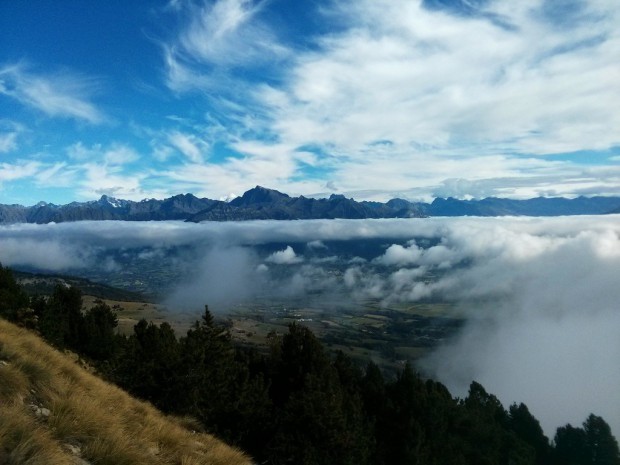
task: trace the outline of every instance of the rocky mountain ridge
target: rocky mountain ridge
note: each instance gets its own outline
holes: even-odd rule
[[[412,202],[402,199],[393,199],[386,202],[355,201],[342,195],[333,194],[328,198],[315,199],[302,196],[293,197],[275,190],[257,186],[229,202],[200,198],[190,194],[181,194],[163,200],[147,199],[138,202],[134,201],[117,199],[104,195],[99,200],[87,202],[74,202],[64,205],[55,205],[44,202],[28,207],[17,205],[0,205],[0,223],[46,223],[91,220],[157,221],[166,220],[183,220],[192,222],[211,221],[240,221],[265,219],[280,220],[311,219],[326,219],[407,218],[437,216],[536,216],[593,215],[620,212],[620,197],[609,197],[547,198],[541,197],[524,200],[507,199],[491,197],[479,200],[461,200],[453,198],[437,198],[432,203]]]
[[[156,221],[161,220],[184,220],[212,205],[216,201],[208,199],[200,199],[191,194],[181,194],[163,200],[147,199],[137,202],[117,199],[104,195],[98,200],[86,202],[74,202],[64,205],[58,205],[42,202],[30,207],[26,207],[19,205],[0,205],[0,223],[34,223],[41,224],[54,222],[58,223],[71,221],[96,220]]]

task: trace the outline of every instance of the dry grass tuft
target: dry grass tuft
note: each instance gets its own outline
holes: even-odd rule
[[[246,455],[207,434],[196,432],[198,425],[190,419],[166,417],[149,404],[136,400],[120,389],[87,372],[68,356],[55,350],[29,331],[0,320],[0,464],[52,465],[59,464],[88,463],[100,465],[157,465],[161,464],[196,465],[248,465],[252,462]]]

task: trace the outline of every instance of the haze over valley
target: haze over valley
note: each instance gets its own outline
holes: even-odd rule
[[[444,304],[441,316],[464,319],[465,325],[452,330],[416,363],[424,372],[444,382],[456,394],[464,395],[472,379],[483,383],[506,404],[524,400],[549,433],[560,424],[579,421],[590,412],[605,412],[615,432],[620,429],[620,418],[607,408],[620,402],[616,387],[620,381],[620,371],[616,362],[620,353],[620,343],[614,335],[620,323],[616,305],[620,297],[616,278],[620,270],[620,222],[617,215],[600,216],[544,218],[441,218],[358,220],[264,221],[217,223],[150,222],[142,223],[105,221],[39,225],[21,224],[0,227],[0,256],[3,263],[17,269],[77,275],[156,295],[170,312],[189,311],[198,316],[205,303],[221,317],[268,302],[289,309],[315,308],[325,312],[367,312],[369,301],[378,312],[424,304]]]

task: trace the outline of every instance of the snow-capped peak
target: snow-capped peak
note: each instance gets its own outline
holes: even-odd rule
[[[110,205],[114,208],[119,208],[123,206],[124,202],[124,201],[116,199],[117,198],[110,197],[106,195],[102,195],[101,200],[100,198],[99,203],[104,204]]]

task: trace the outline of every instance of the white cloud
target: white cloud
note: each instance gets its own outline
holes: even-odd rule
[[[149,176],[151,171],[142,170],[137,173],[131,165],[141,159],[140,155],[130,146],[114,142],[106,146],[102,144],[94,144],[87,146],[81,142],[77,142],[68,147],[66,151],[69,158],[74,163],[55,163],[39,176],[39,182],[45,185],[50,185],[49,181],[53,181],[56,174],[59,176],[58,181],[64,185],[71,185],[77,188],[76,192],[80,199],[89,200],[105,195],[132,200],[141,200],[148,197],[153,197],[153,192],[146,192],[142,185]],[[157,192],[162,197],[163,192]]]
[[[187,279],[170,294],[167,299],[168,304],[177,309],[183,309],[194,310],[202,308],[207,302],[212,309],[220,309],[237,302],[241,302],[257,293],[261,288],[261,280],[267,270],[260,267],[252,251],[246,248],[238,247],[216,248],[207,249],[193,267],[192,277]]]
[[[181,190],[188,189],[192,191],[197,195],[204,195],[211,198],[220,198],[230,192],[245,192],[249,186],[262,185],[277,189],[286,187],[296,189],[296,184],[287,182],[295,173],[296,167],[288,147],[266,144],[261,142],[251,141],[238,143],[231,146],[241,155],[237,157],[229,157],[220,162],[189,163],[178,166],[174,166],[169,170],[164,171],[159,174],[167,179]]]
[[[23,125],[14,121],[0,119],[0,153],[5,153],[15,151],[18,147],[18,137],[26,130]]]
[[[204,142],[199,140],[194,136],[175,131],[168,135],[168,141],[173,146],[193,163],[200,163],[203,158],[203,150],[198,146],[206,146]]]
[[[91,200],[102,195],[107,195],[123,199],[136,200],[141,200],[148,197],[141,186],[141,181],[146,178],[146,173],[125,173],[121,172],[120,167],[97,163],[84,163],[81,168],[84,174],[79,183],[78,192],[81,198]]]
[[[328,248],[322,241],[318,240],[314,240],[307,243],[307,247],[311,249],[326,249]]]
[[[60,243],[54,240],[27,240],[10,238],[0,240],[0,257],[2,257],[2,263],[6,266],[18,267],[22,266],[33,267],[44,269],[55,272],[73,269],[74,270],[80,269],[94,265],[91,258],[87,252],[78,250],[70,244],[64,243]]]
[[[59,188],[60,187],[73,187],[79,178],[80,172],[78,168],[69,166],[66,162],[60,162],[48,166],[42,167],[39,172],[35,174],[35,179],[38,186]]]
[[[394,292],[402,292],[403,289],[408,288],[413,284],[413,290],[409,291],[409,295],[413,301],[426,297],[428,295],[421,292],[425,285],[423,282],[417,281],[424,276],[427,270],[425,267],[420,267],[411,269],[405,268],[400,269],[389,276],[390,284]]]
[[[36,174],[41,167],[40,163],[33,161],[29,161],[21,160],[14,164],[8,163],[0,163],[0,182],[10,181],[14,181],[19,179],[28,178]]]
[[[391,265],[409,265],[418,263],[422,255],[422,249],[418,248],[417,245],[413,244],[411,246],[405,247],[398,244],[394,244],[387,249],[384,255],[376,259],[376,263],[390,266]]]
[[[132,163],[138,160],[140,157],[136,151],[129,147],[125,145],[117,144],[113,144],[110,148],[105,151],[103,155],[105,163],[112,166],[117,165],[123,165]]]
[[[189,2],[184,2],[184,8],[177,9],[185,21],[185,25],[174,42],[163,47],[168,72],[167,83],[173,90],[206,89],[221,89],[243,87],[242,80],[234,79],[230,71],[236,67],[261,66],[273,64],[273,60],[281,60],[289,54],[287,48],[280,44],[271,28],[259,16],[267,2],[247,0],[217,0],[213,2],[203,1],[199,6]]]
[[[78,142],[73,144],[67,148],[67,153],[70,158],[74,160],[80,161],[84,161],[91,160],[93,156],[98,156],[102,149],[101,144],[96,144],[89,148],[85,146],[82,142]]]
[[[74,160],[80,162],[99,162],[111,166],[118,166],[132,163],[138,160],[140,157],[133,148],[123,144],[117,143],[111,143],[107,148],[100,144],[94,144],[89,147],[85,146],[81,141],[71,145],[66,150],[69,157]]]
[[[586,0],[574,14],[567,8],[552,16],[546,12],[549,2],[534,0],[512,6],[493,0],[478,5],[481,14],[459,15],[440,8],[427,9],[421,1],[360,0],[299,7],[309,16],[323,12],[321,29],[304,27],[303,34],[288,43],[275,2],[242,0],[177,1],[169,3],[165,15],[179,25],[162,45],[169,88],[180,94],[192,90],[191,115],[182,113],[188,95],[178,95],[157,130],[136,132],[137,121],[130,124],[132,135],[151,143],[152,153],[138,152],[108,132],[100,136],[119,143],[96,145],[90,141],[73,148],[67,169],[80,169],[78,162],[101,164],[121,182],[130,175],[129,169],[117,170],[113,167],[153,158],[137,185],[130,183],[128,195],[165,196],[185,190],[216,199],[261,184],[295,195],[329,194],[332,190],[360,199],[386,200],[396,196],[417,200],[434,196],[479,197],[494,196],[526,198],[542,195],[619,195],[620,173],[615,159],[605,149],[619,146],[620,69],[615,65],[620,47],[617,6],[611,1]],[[95,97],[101,86],[97,79],[71,71],[44,72],[32,64],[0,64],[0,96],[52,116],[93,123],[107,120]],[[52,158],[53,142],[67,133],[52,138],[42,125],[24,137],[20,129],[4,125],[0,130],[0,154],[30,147],[35,137],[51,145],[31,156]],[[589,150],[602,160],[585,161],[585,156],[548,157],[549,153]],[[128,118],[143,118],[130,109]],[[103,187],[111,192],[116,182]]]
[[[286,140],[300,138],[308,130],[310,138],[358,152],[367,144],[386,139],[396,144],[416,144],[425,147],[458,149],[462,143],[470,150],[477,145],[539,153],[594,148],[605,148],[619,141],[608,133],[609,124],[619,125],[614,103],[620,99],[620,91],[610,88],[610,80],[616,80],[620,71],[611,69],[617,36],[612,20],[602,22],[594,32],[589,23],[575,30],[561,31],[519,11],[502,12],[508,21],[516,23],[517,29],[507,30],[484,19],[463,18],[425,9],[417,2],[346,2],[341,10],[354,12],[352,28],[342,34],[325,38],[321,51],[301,58],[277,111],[277,128]],[[603,44],[577,48],[577,43],[608,34]],[[568,48],[564,53],[553,52],[561,46]],[[501,4],[492,2],[491,9]]]
[[[194,14],[189,28],[182,34],[180,42],[186,50],[208,62],[227,62],[240,54],[247,53],[242,46],[234,45],[235,40],[243,35],[243,30],[257,13],[258,7],[249,0],[219,0],[211,4],[205,2]]]
[[[18,132],[6,132],[1,134],[0,135],[0,153],[14,151],[17,147],[17,140]]]
[[[0,68],[0,93],[15,99],[24,105],[35,108],[53,117],[66,117],[89,122],[95,124],[105,121],[105,116],[90,100],[95,84],[92,79],[66,72],[43,76],[30,72],[24,64],[13,64]]]
[[[294,250],[291,246],[287,246],[286,249],[272,253],[270,256],[265,259],[266,262],[280,265],[285,264],[287,265],[299,263],[303,261],[303,257],[297,256]]]
[[[584,2],[581,12],[570,17],[570,27],[560,24],[557,15],[546,15],[544,2],[537,0],[510,7],[496,0],[484,4],[478,16],[465,16],[423,7],[422,2],[390,1],[352,1],[335,4],[323,20],[339,22],[339,31],[312,38],[314,46],[287,53],[266,25],[265,4],[239,0],[222,0],[199,10],[169,49],[169,79],[188,88],[211,88],[221,71],[233,80],[236,96],[226,95],[229,109],[238,103],[246,108],[245,114],[257,114],[259,122],[235,119],[236,147],[264,145],[270,153],[237,162],[226,161],[231,171],[241,170],[218,194],[255,184],[270,167],[285,166],[268,185],[307,195],[321,191],[328,180],[345,193],[376,191],[382,201],[399,191],[427,199],[431,194],[462,197],[505,196],[522,198],[543,195],[574,195],[598,189],[605,194],[618,194],[617,174],[604,169],[584,173],[584,164],[553,161],[543,155],[584,150],[603,150],[619,145],[620,107],[620,71],[615,64],[620,47],[620,34],[617,30],[618,9],[611,2]],[[288,57],[271,68],[281,79],[270,84],[253,82],[252,60],[255,55]],[[323,178],[298,182],[305,165],[324,171]],[[247,77],[232,77],[225,65],[244,65]],[[274,142],[267,144],[258,141],[267,133]],[[216,68],[215,74],[201,67],[208,63]],[[318,148],[317,152],[305,150],[309,146]],[[230,52],[229,45],[234,43],[237,50]]]

